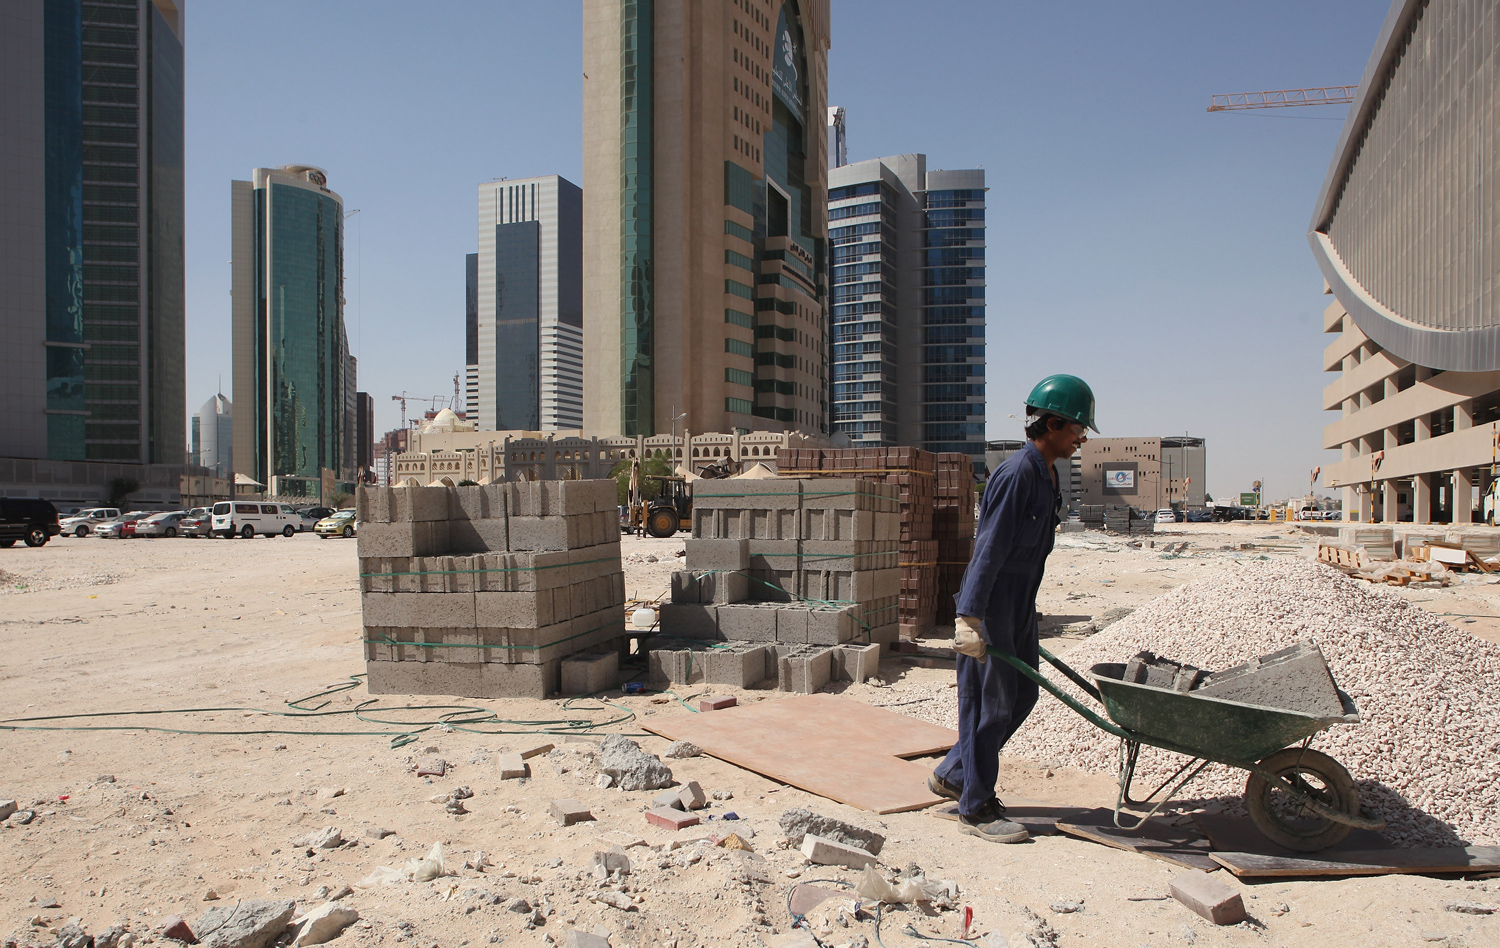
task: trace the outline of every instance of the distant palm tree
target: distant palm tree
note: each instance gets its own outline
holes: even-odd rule
[[[336,490],[329,495],[327,499],[327,505],[335,510],[344,508],[353,498],[353,495],[347,492]]]

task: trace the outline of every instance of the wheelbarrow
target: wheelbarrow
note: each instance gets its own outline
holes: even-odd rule
[[[1093,684],[1043,647],[1040,655],[1104,708],[1108,720],[1022,661],[991,646],[988,654],[1005,661],[1100,729],[1120,738],[1117,800],[1114,807],[1114,825],[1127,831],[1140,828],[1210,763],[1223,764],[1249,772],[1244,797],[1253,824],[1271,841],[1293,851],[1316,852],[1338,844],[1355,828],[1384,829],[1384,819],[1363,815],[1357,789],[1348,771],[1332,757],[1307,746],[1314,735],[1332,725],[1359,723],[1359,714],[1350,696],[1337,690],[1343,713],[1333,716],[1256,705],[1124,681],[1125,664],[1101,663],[1090,668]],[[1187,756],[1188,761],[1142,800],[1133,799],[1131,791],[1142,744]],[[1147,811],[1132,823],[1124,808]]]

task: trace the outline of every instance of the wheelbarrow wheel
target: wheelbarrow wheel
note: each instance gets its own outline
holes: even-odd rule
[[[1287,849],[1302,852],[1317,852],[1328,848],[1346,839],[1353,826],[1325,818],[1301,805],[1288,794],[1253,772],[1246,783],[1245,800],[1252,822],[1269,840]],[[1331,810],[1355,816],[1360,814],[1359,793],[1348,771],[1332,757],[1315,750],[1295,747],[1281,750],[1259,761],[1261,766],[1314,798]]]

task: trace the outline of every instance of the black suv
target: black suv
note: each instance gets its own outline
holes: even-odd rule
[[[52,503],[43,499],[11,498],[0,498],[0,548],[10,548],[18,539],[33,547],[39,547],[61,532],[58,512]]]

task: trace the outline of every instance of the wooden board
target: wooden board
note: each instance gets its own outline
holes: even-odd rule
[[[1402,849],[1331,852],[1295,856],[1273,856],[1244,852],[1214,852],[1212,859],[1239,877],[1299,877],[1377,875],[1412,873],[1462,873],[1500,870],[1500,847],[1450,847],[1446,848]]]
[[[1215,851],[1254,853],[1260,855],[1302,857],[1308,854],[1285,849],[1267,839],[1247,816],[1234,817],[1221,814],[1195,813],[1192,819],[1207,836]],[[1321,853],[1328,854],[1346,851],[1364,851],[1391,850],[1395,847],[1379,833],[1373,830],[1354,828],[1346,839]]]
[[[1211,843],[1192,826],[1173,826],[1156,819],[1149,820],[1137,831],[1127,831],[1113,826],[1113,810],[1102,810],[1103,816],[1082,822],[1057,822],[1057,828],[1067,834],[1118,849],[1137,852],[1181,867],[1210,871],[1219,868],[1211,856]]]
[[[1061,821],[1070,822],[1087,822],[1112,812],[1106,809],[1080,807],[1060,804],[1049,804],[1026,800],[1018,800],[1006,803],[1006,817],[1026,827],[1032,836],[1049,836],[1058,834],[1057,823]],[[930,814],[939,819],[958,821],[958,803],[950,803],[933,809]]]
[[[657,717],[642,723],[643,728],[668,739],[690,741],[712,756],[829,799],[879,814],[920,809],[942,801],[925,788],[933,764],[902,759],[943,753],[957,741],[958,732],[837,695],[816,694],[743,705],[717,711]]]

